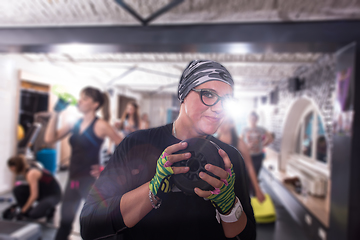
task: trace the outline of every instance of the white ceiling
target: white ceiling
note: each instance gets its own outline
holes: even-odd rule
[[[186,0],[163,14],[150,23],[151,25],[160,24],[194,24],[254,22],[285,21],[302,21],[348,19],[360,19],[360,0],[304,0]],[[122,7],[113,0],[18,0],[10,1],[2,0],[0,3],[0,27],[23,27],[52,26],[88,26],[111,25],[140,25],[141,23]],[[124,0],[124,2],[136,12],[141,18],[145,19],[172,1],[170,0]]]
[[[260,95],[270,91],[281,80],[293,76],[294,72],[300,67],[314,63],[322,54],[316,53],[304,53],[282,54],[278,53],[256,54],[233,54],[167,53],[139,53],[127,54],[123,53],[105,54],[53,54],[22,54],[23,58],[33,64],[50,64],[82,77],[95,79],[100,82],[105,86],[110,87],[114,86],[138,92],[163,92],[176,93],[177,85],[183,70],[190,61],[194,59],[211,59],[222,63],[229,71],[232,75],[235,81],[236,91],[240,91],[246,94],[254,95]]]

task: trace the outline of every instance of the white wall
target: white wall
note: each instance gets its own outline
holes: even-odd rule
[[[150,123],[150,127],[157,127],[166,124],[167,113],[167,109],[171,108],[172,104],[172,99],[171,95],[154,95],[150,96],[144,96],[141,101],[140,104],[140,112],[143,113],[147,113],[149,117]]]
[[[15,154],[16,147],[16,143],[18,115],[17,109],[19,96],[17,94],[18,85],[19,83],[17,74],[18,72],[14,61],[6,56],[0,56],[0,128],[0,193],[8,191],[11,189],[13,181],[13,176],[10,172],[7,166],[7,161],[11,156]]]

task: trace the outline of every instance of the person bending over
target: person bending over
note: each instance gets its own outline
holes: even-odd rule
[[[8,160],[7,164],[12,173],[19,175],[23,175],[26,180],[27,184],[22,184],[15,187],[14,186],[13,193],[16,200],[16,205],[14,205],[10,211],[15,211],[16,206],[21,208],[20,212],[16,215],[17,220],[33,220],[46,217],[48,222],[52,222],[56,205],[61,201],[61,189],[59,184],[51,173],[45,169],[39,168],[36,164],[28,163],[24,156],[19,155],[13,157]]]

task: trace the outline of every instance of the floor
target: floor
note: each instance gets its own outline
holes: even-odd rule
[[[297,224],[292,218],[281,203],[280,199],[276,196],[272,195],[271,196],[275,206],[277,215],[277,222],[270,224],[257,224],[257,240],[308,240],[304,233]],[[57,229],[59,225],[59,210],[60,206],[59,205],[55,215],[54,224],[50,225],[41,220],[39,222],[42,230],[43,240],[49,240],[54,239]],[[80,229],[78,221],[74,221],[73,227],[73,231],[69,239],[72,240],[80,240]],[[67,178],[67,172],[59,172],[56,176],[64,189]],[[0,212],[8,206],[10,205],[10,203],[4,202],[0,202]],[[8,193],[0,196],[6,198],[12,198],[12,194]],[[262,185],[261,185],[264,191],[270,194],[272,193],[269,191]],[[81,213],[79,208],[78,215]]]
[[[276,212],[277,218],[276,222],[272,224],[257,224],[257,240],[309,240],[304,231],[300,227],[293,219],[282,204],[278,196],[275,195],[262,184],[261,183],[261,177],[260,180],[260,184],[264,192],[269,193],[274,204]]]
[[[60,213],[60,209],[61,205],[59,203],[56,210],[53,224],[49,224],[45,223],[45,219],[39,219],[39,223],[41,227],[42,231],[42,239],[45,240],[51,240],[55,238],[56,233],[58,226],[59,228]],[[80,233],[80,229],[79,222],[74,220],[72,233],[68,240],[81,240]],[[63,191],[64,191],[67,178],[68,172],[64,171],[56,173],[56,177],[57,179],[61,185]],[[13,203],[8,203],[2,202],[4,203],[0,203],[0,212],[7,207]],[[0,196],[0,197],[9,198],[13,198],[12,194],[11,193],[7,193]],[[79,217],[81,209],[79,208],[77,215],[75,219],[79,219]],[[81,203],[82,207],[83,203]]]

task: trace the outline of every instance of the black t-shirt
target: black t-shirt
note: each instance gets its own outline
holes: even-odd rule
[[[134,189],[151,180],[155,174],[157,160],[166,147],[181,141],[172,136],[172,123],[158,128],[137,131],[127,136],[117,147],[114,154],[89,193],[83,208],[80,219],[82,239],[94,239],[107,237],[113,239],[198,239],[225,239],[222,227],[217,221],[215,209],[211,202],[197,196],[188,196],[181,192],[172,192],[167,194],[159,209],[154,209],[132,228],[127,228],[123,221],[120,210],[120,201],[123,194]],[[236,195],[239,199],[247,216],[247,224],[243,232],[239,234],[240,240],[256,239],[256,227],[247,187],[245,166],[242,158],[237,150],[213,137],[209,139],[214,142],[228,154],[233,165],[236,177],[234,189]]]

